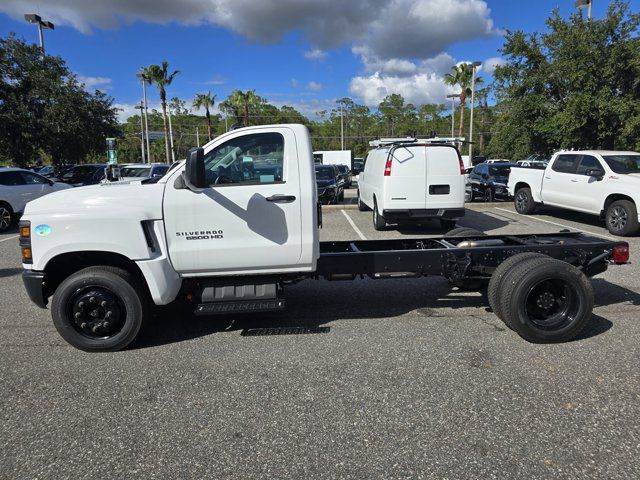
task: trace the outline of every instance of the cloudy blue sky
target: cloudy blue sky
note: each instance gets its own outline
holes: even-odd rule
[[[182,71],[168,93],[190,101],[197,92],[210,90],[223,99],[233,88],[252,89],[277,105],[290,104],[309,115],[333,106],[337,98],[348,96],[373,107],[389,93],[399,93],[415,104],[442,102],[448,91],[442,80],[443,74],[460,61],[483,61],[483,77],[490,77],[495,65],[501,62],[502,33],[507,29],[541,30],[548,15],[557,6],[565,17],[575,11],[573,0],[160,0],[0,0],[0,36],[13,32],[28,41],[37,42],[37,29],[23,20],[23,14],[34,12],[56,24],[55,31],[44,31],[47,53],[62,56],[88,89],[99,88],[111,94],[126,116],[141,96],[141,88],[135,76],[140,66],[168,60],[172,67]],[[594,0],[594,16],[603,16],[609,1]],[[151,90],[151,104],[157,103],[157,94]],[[640,0],[632,0],[632,8],[638,11]]]

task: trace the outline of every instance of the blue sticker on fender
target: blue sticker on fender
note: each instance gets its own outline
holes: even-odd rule
[[[38,236],[45,237],[51,234],[52,230],[50,226],[46,225],[42,224],[44,225],[39,225],[35,227],[34,231]]]

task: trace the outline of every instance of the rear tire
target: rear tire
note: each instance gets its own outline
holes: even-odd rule
[[[4,202],[0,202],[0,232],[3,232],[9,230],[13,224],[14,218],[14,213],[10,205]]]
[[[638,221],[638,214],[636,205],[632,202],[628,200],[619,200],[612,203],[607,209],[606,218],[607,229],[611,234],[624,237],[634,235],[640,229],[640,225]]]
[[[444,238],[460,238],[469,237],[486,236],[486,234],[476,229],[465,227],[459,227],[452,230],[445,234]]]
[[[51,307],[53,322],[60,335],[70,344],[76,348],[90,352],[118,351],[129,345],[136,337],[149,310],[149,302],[145,286],[141,285],[130,273],[122,269],[108,266],[97,266],[83,269],[71,275],[59,285],[54,295]]]
[[[514,206],[516,211],[520,214],[524,215],[528,215],[533,214],[536,208],[536,204],[533,198],[532,193],[530,188],[526,187],[518,190],[515,195],[514,200]]]
[[[505,323],[526,340],[533,343],[555,343],[569,341],[579,335],[591,319],[594,302],[593,288],[587,277],[580,270],[568,263],[547,257],[530,259],[513,267],[503,280],[502,290],[498,294]]]
[[[487,294],[489,303],[491,309],[497,317],[504,321],[504,317],[501,310],[499,300],[499,295],[502,290],[502,282],[506,274],[512,270],[512,268],[521,263],[536,258],[548,257],[546,255],[534,252],[524,252],[510,257],[503,261],[495,270],[489,282]]]
[[[373,219],[373,224],[374,228],[376,231],[380,231],[384,230],[387,224],[385,218],[381,215],[379,213],[377,203],[374,198]]]

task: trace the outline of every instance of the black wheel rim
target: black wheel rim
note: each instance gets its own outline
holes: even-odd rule
[[[69,301],[69,307],[70,321],[77,332],[91,339],[102,340],[111,338],[118,334],[124,326],[126,317],[126,310],[120,298],[110,290],[101,286],[89,286],[76,290]]]
[[[11,213],[8,209],[4,207],[0,207],[0,230],[5,230],[10,227],[11,219]]]
[[[609,218],[609,225],[612,230],[617,231],[623,230],[627,224],[628,220],[628,214],[626,210],[621,206],[616,206],[610,211]]]
[[[528,205],[528,199],[527,195],[523,192],[519,192],[516,197],[516,209],[519,211],[525,211]]]
[[[578,315],[580,310],[580,301],[575,291],[567,281],[560,279],[547,279],[537,283],[531,288],[526,298],[525,305],[525,313],[529,321],[538,328],[545,330],[558,330],[563,328],[572,323]]]

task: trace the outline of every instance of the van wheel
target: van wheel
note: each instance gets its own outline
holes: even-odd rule
[[[362,212],[370,210],[365,203],[363,203],[361,199],[359,190],[358,189],[357,196],[357,202],[358,210]]]
[[[519,214],[528,215],[533,214],[536,208],[536,204],[533,198],[530,188],[526,187],[518,190],[516,193],[514,200],[514,205],[515,209]]]
[[[373,217],[373,221],[374,229],[378,231],[384,230],[387,224],[385,218],[381,215],[379,214],[378,209],[377,203],[374,199]]]
[[[626,200],[619,200],[611,204],[607,210],[606,217],[606,222],[609,232],[615,235],[622,236],[629,236],[635,234],[638,230],[640,226],[638,220],[638,215],[636,206],[633,202]]]
[[[508,258],[498,265],[489,282],[487,294],[489,303],[491,309],[497,317],[504,321],[504,317],[500,308],[499,299],[499,294],[502,290],[502,282],[505,276],[515,265],[533,258],[547,257],[543,254],[534,252],[525,252],[514,255]]]
[[[501,311],[504,317],[504,322],[523,338],[531,343],[557,343],[571,340],[580,334],[591,318],[594,302],[594,295],[592,286],[585,274],[572,265],[549,257],[543,258],[532,258],[513,266],[503,279],[502,290],[498,293]]]
[[[148,312],[149,300],[145,293],[146,289],[128,272],[122,269],[106,266],[84,268],[63,281],[55,292],[51,308],[53,322],[59,334],[70,344],[78,349],[91,352],[114,351],[123,349],[135,339]]]
[[[4,203],[0,203],[0,232],[3,232],[7,230],[12,226],[13,222],[13,211],[10,205]]]

